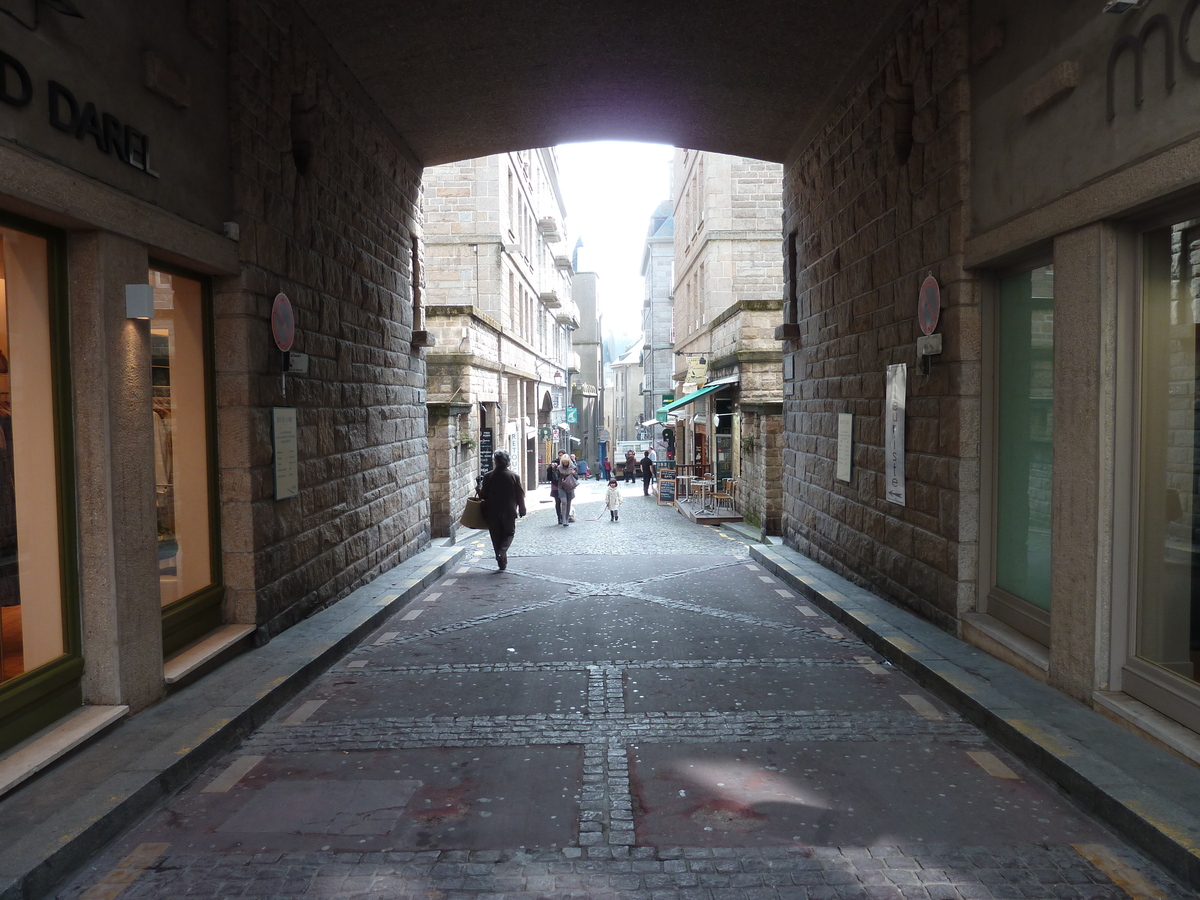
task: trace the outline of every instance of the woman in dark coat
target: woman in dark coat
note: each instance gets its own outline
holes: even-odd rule
[[[504,571],[507,566],[507,552],[515,535],[516,519],[526,515],[525,492],[518,475],[510,470],[510,456],[504,451],[497,451],[494,455],[494,469],[484,476],[479,492],[482,502],[482,511],[488,526],[499,570]]]

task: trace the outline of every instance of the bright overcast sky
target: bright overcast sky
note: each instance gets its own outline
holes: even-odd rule
[[[657,205],[670,197],[670,162],[675,151],[669,146],[620,142],[595,142],[557,146],[560,183],[566,205],[568,253],[580,237],[583,241],[579,268],[599,272],[600,309],[604,332],[633,338],[640,333],[644,285],[639,271],[650,215]]]

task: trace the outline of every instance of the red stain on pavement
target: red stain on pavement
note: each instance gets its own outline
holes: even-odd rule
[[[475,787],[474,779],[467,778],[454,787],[442,788],[425,785],[418,789],[406,808],[405,816],[427,825],[434,825],[451,822],[457,822],[466,819],[472,806],[465,796]]]

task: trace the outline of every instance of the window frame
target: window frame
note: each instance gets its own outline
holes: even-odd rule
[[[67,262],[66,232],[0,209],[0,226],[42,238],[47,244],[53,410],[58,490],[61,594],[64,654],[0,685],[0,753],[83,705],[82,684],[83,668],[78,525],[70,321]]]
[[[981,397],[984,407],[981,417],[981,472],[986,478],[986,489],[980,492],[979,592],[977,602],[978,611],[993,618],[1047,649],[1051,641],[1053,600],[1050,611],[1043,610],[997,586],[998,491],[999,471],[996,443],[999,433],[1000,389],[999,364],[1000,308],[1000,283],[1005,278],[1054,264],[1053,245],[1046,244],[1029,249],[989,272],[982,279],[982,317],[983,331],[981,369],[982,374]],[[1051,520],[1051,535],[1055,527]]]
[[[224,624],[223,604],[225,592],[222,561],[220,523],[220,503],[214,346],[215,334],[212,281],[209,276],[151,257],[147,268],[199,283],[202,304],[205,418],[207,432],[206,451],[208,475],[211,583],[162,607],[163,654],[165,659]]]

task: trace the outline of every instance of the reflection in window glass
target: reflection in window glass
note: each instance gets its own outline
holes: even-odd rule
[[[50,661],[64,652],[59,544],[58,481],[55,452],[47,243],[40,238],[0,227],[0,681],[5,681]]]
[[[1144,240],[1144,276],[1141,324],[1140,460],[1137,655],[1190,679],[1197,679],[1200,656],[1200,616],[1195,606],[1200,598],[1200,540],[1200,480],[1200,361],[1197,357],[1198,290],[1200,274],[1200,222],[1190,221],[1148,233]]]
[[[153,424],[161,604],[165,606],[211,584],[212,579],[208,448],[203,343],[203,308],[200,282],[154,270],[149,275],[155,294],[155,313],[151,325],[151,355],[153,394]]]
[[[1053,267],[1043,267],[1008,277],[1001,281],[999,317],[999,400],[998,404],[996,586],[1042,610],[1050,610],[1050,562],[1053,411]]]

